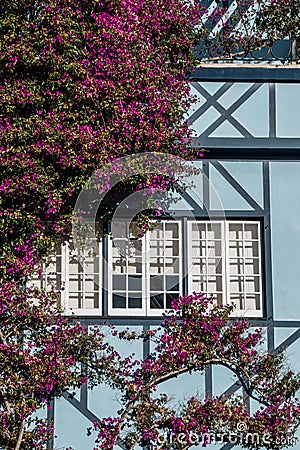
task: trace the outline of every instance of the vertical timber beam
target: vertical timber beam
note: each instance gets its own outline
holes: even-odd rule
[[[269,83],[268,87],[269,99],[269,138],[276,138],[277,133],[276,126],[276,100],[275,83]]]
[[[274,319],[273,293],[272,282],[272,270],[271,237],[271,221],[270,198],[270,169],[268,160],[263,162],[263,163],[264,209],[265,213],[264,228],[264,258],[265,272],[265,296],[266,300],[265,304],[266,310],[266,317],[270,322],[267,328],[267,333],[268,349],[271,353],[274,349],[274,327],[273,323]]]
[[[109,236],[105,235],[103,239],[102,248],[103,252],[102,279],[102,297],[103,301],[102,306],[102,315],[105,317],[109,316],[108,315],[108,275],[109,277],[108,270],[109,265],[108,256],[108,242]]]
[[[213,394],[213,381],[212,366],[210,365],[205,368],[205,390],[206,396],[210,397],[211,398]]]
[[[209,161],[207,160],[205,161],[203,161],[203,209],[208,213],[209,213],[210,207],[210,200],[209,181]]]
[[[55,402],[54,398],[50,400],[50,403],[48,407],[47,414],[47,421],[48,425],[54,425],[55,403]],[[54,429],[51,435],[51,437],[47,443],[47,450],[53,450],[54,448]]]
[[[189,268],[188,259],[188,230],[187,217],[183,217],[182,228],[182,258],[183,282],[182,280],[183,286],[183,295],[188,295],[188,272]]]

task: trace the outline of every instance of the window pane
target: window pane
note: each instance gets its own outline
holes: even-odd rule
[[[179,259],[177,258],[167,258],[166,257],[165,262],[166,273],[171,274],[179,273]]]
[[[205,223],[201,223],[197,224],[193,223],[192,226],[192,239],[195,240],[205,239],[206,237],[206,225]]]
[[[246,292],[250,292],[251,293],[255,292],[259,292],[260,288],[259,277],[252,277],[246,279],[246,284],[245,288]]]
[[[150,290],[153,291],[163,291],[164,289],[164,276],[151,276],[150,279]]]
[[[246,241],[245,244],[245,257],[258,257],[259,255],[259,243],[256,241]]]
[[[199,292],[205,292],[207,291],[206,284],[206,277],[194,277],[192,281],[192,291]]]
[[[141,291],[142,289],[142,279],[141,275],[137,275],[135,276],[129,276],[128,279],[128,290],[131,291]]]
[[[126,308],[126,295],[125,293],[115,294],[114,292],[113,297],[113,308]]]
[[[232,223],[230,224],[229,225],[229,239],[234,240],[239,240],[243,238],[243,229],[242,224],[238,223]]]
[[[163,309],[164,307],[164,295],[162,294],[158,294],[156,295],[152,295],[150,298],[150,308],[153,309]]]
[[[232,277],[230,283],[230,291],[231,293],[235,293],[244,292],[244,286],[243,277]]]
[[[205,274],[207,273],[206,260],[207,259],[197,259],[193,261],[192,272],[193,276],[194,274],[196,275]]]
[[[122,275],[113,275],[113,289],[116,290],[125,290],[126,288],[126,276]]]
[[[165,247],[164,252],[165,256],[179,256],[179,241],[166,241],[165,243]]]
[[[128,302],[128,307],[131,308],[136,308],[141,309],[142,307],[142,299],[139,297],[129,297]]]
[[[179,238],[179,228],[177,223],[166,223],[165,226],[165,238],[168,239],[174,239]]]
[[[241,257],[245,256],[243,254],[243,242],[241,241],[230,241],[229,250],[229,257],[234,258]]]
[[[237,295],[231,295],[230,298],[230,303],[234,303],[235,307],[238,309],[245,309],[245,307],[244,294],[241,294]]]
[[[166,307],[167,309],[171,309],[172,308],[172,304],[171,306],[173,300],[178,298],[179,296],[179,292],[175,293],[167,293],[166,296]]]
[[[155,241],[151,241],[150,244],[150,257],[151,259],[154,258],[165,255],[164,254],[164,241],[162,240],[157,240]]]
[[[192,243],[192,257],[202,257],[206,256],[206,241],[202,240],[195,242],[194,240]]]
[[[245,224],[244,229],[244,239],[247,240],[251,240],[258,239],[258,224]]]
[[[231,260],[230,258],[229,271],[230,269],[230,274],[234,275],[243,274],[244,266],[244,264],[243,259],[236,259],[232,258]]]
[[[179,293],[179,277],[177,276],[168,276],[170,275],[166,276],[166,290],[169,291],[178,291]]]
[[[222,277],[218,276],[216,277],[209,277],[208,280],[208,284],[207,289],[209,294],[219,292],[223,291],[222,290]]]
[[[260,263],[258,258],[254,259],[245,259],[245,273],[250,275],[259,274],[260,272]]]
[[[261,308],[261,298],[260,294],[253,294],[251,295],[247,294],[246,299],[246,308],[250,310],[260,310]]]
[[[154,239],[159,239],[163,238],[163,224],[161,223],[159,224],[155,224],[155,226],[154,230],[151,231],[151,240]]]
[[[209,239],[215,240],[216,239],[221,239],[221,224],[219,223],[208,223],[207,226],[207,234],[206,238]]]
[[[150,273],[152,274],[156,274],[163,273],[164,271],[164,259],[162,258],[158,258],[155,260],[151,260],[150,265]]]
[[[128,261],[128,273],[142,273],[142,259],[140,258],[129,258]]]
[[[220,274],[222,273],[222,263],[220,259],[218,258],[216,259],[208,259],[207,264],[207,272],[209,275]]]
[[[220,257],[222,253],[222,245],[221,241],[208,241],[208,245],[207,254],[208,257],[213,257],[218,256]]]

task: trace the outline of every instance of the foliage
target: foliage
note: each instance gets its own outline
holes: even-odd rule
[[[86,381],[82,371],[81,364],[86,364],[88,360],[95,358],[95,352],[100,350],[104,351],[107,346],[102,344],[103,336],[95,329],[91,334],[79,323],[68,321],[57,307],[57,300],[56,295],[43,293],[33,289],[24,289],[24,286],[6,282],[1,285],[0,292],[0,421],[0,447],[7,449],[43,449],[48,436],[52,432],[51,427],[44,419],[38,420],[34,415],[38,409],[48,404],[52,396],[58,396],[70,386],[79,386]]]
[[[69,386],[78,385],[85,381],[81,373],[81,364],[85,363],[97,346],[101,349],[101,340],[96,331],[89,335],[80,325],[63,318],[55,305],[54,294],[32,290],[26,282],[40,265],[40,257],[46,254],[58,238],[65,238],[70,229],[70,217],[78,193],[94,171],[121,156],[143,152],[157,152],[192,157],[196,154],[190,147],[190,134],[183,116],[189,102],[189,89],[186,74],[193,61],[193,49],[196,38],[195,29],[196,11],[190,1],[184,0],[10,0],[0,4],[0,209],[0,278],[1,282],[0,347],[0,412],[1,416],[0,445],[6,448],[41,448],[48,436],[44,423],[30,423],[37,408],[47,404],[51,395],[58,395]]]
[[[213,301],[200,294],[195,294],[174,300],[172,311],[167,314],[160,328],[140,335],[131,331],[112,332],[122,339],[132,340],[139,339],[150,339],[156,341],[155,349],[145,360],[137,361],[134,356],[124,359],[116,355],[112,365],[104,368],[101,360],[98,367],[109,385],[120,392],[120,401],[122,406],[116,417],[105,418],[95,425],[98,435],[98,448],[104,450],[113,449],[117,439],[120,435],[128,449],[133,449],[142,444],[147,448],[178,449],[187,449],[195,444],[194,436],[198,437],[200,443],[209,443],[209,436],[220,435],[228,439],[231,434],[236,435],[236,443],[246,448],[263,448],[275,449],[285,447],[287,442],[294,443],[292,438],[299,423],[300,402],[294,396],[300,385],[300,376],[286,369],[283,354],[270,354],[262,350],[263,337],[261,329],[251,329],[251,325],[245,320],[236,321],[228,320],[233,306],[214,306]],[[237,378],[249,397],[257,401],[261,407],[256,411],[251,413],[247,410],[245,398],[236,395],[208,398],[192,397],[179,407],[174,407],[165,393],[159,394],[155,391],[159,385],[184,373],[203,372],[208,365],[221,365],[229,369]],[[255,441],[249,438],[246,434],[260,436]],[[207,436],[207,442],[200,439]]]

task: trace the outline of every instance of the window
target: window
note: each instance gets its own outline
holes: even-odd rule
[[[165,220],[155,225],[154,229],[141,237],[136,237],[136,224],[124,222],[114,223],[113,235],[107,241],[108,263],[104,265],[105,283],[107,290],[107,310],[109,315],[136,316],[160,316],[164,310],[171,308],[172,300],[183,294],[183,277],[186,281],[185,288],[187,293],[198,292],[213,294],[217,304],[236,304],[234,316],[262,317],[262,286],[260,221],[211,221],[195,220],[187,222],[187,231],[184,235],[181,221]],[[44,265],[41,279],[31,280],[34,284],[47,290],[53,288],[60,293],[60,300],[67,314],[88,315],[102,315],[102,265],[102,254],[97,245],[92,245],[97,251],[89,250],[78,252],[69,242],[56,246]]]
[[[108,290],[109,302],[109,314],[130,315],[159,315],[162,311],[171,307],[171,301],[182,293],[182,276],[181,269],[182,263],[181,248],[182,242],[180,238],[181,234],[181,223],[172,221],[164,221],[156,225],[154,230],[147,233],[141,238],[136,238],[134,232],[134,224],[124,223],[115,224],[113,237],[110,242],[109,262],[111,261]]]
[[[59,299],[67,315],[73,313],[80,315],[93,315],[101,313],[102,299],[100,294],[102,290],[101,270],[102,260],[98,251],[95,250],[99,247],[94,245],[95,251],[83,251],[79,255],[77,250],[72,247],[72,243],[66,242],[56,246],[47,258],[43,266],[42,277],[31,280],[30,284],[38,287],[47,291],[53,289],[59,293]]]
[[[189,259],[188,292],[202,292],[214,295],[218,304],[229,304],[234,303],[236,308],[234,315],[262,316],[262,298],[260,232],[260,221],[247,221],[199,222],[194,221],[189,223]]]

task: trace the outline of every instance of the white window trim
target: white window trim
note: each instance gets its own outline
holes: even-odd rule
[[[70,247],[69,242],[65,242],[60,245],[61,265],[61,285],[57,292],[60,292],[60,300],[63,311],[63,315],[69,316],[73,315],[78,316],[102,316],[102,263],[103,265],[101,242],[98,243],[99,253],[98,257],[99,259],[99,273],[96,274],[98,279],[96,282],[99,288],[99,307],[95,308],[74,308],[70,306],[70,292],[69,279],[70,273],[69,269],[70,253]],[[43,278],[46,282],[44,287],[42,281],[37,278],[32,279],[33,283],[29,281],[28,285],[31,286],[39,282],[45,291],[51,291],[49,286],[47,290],[47,279],[48,271],[45,261],[43,264]],[[85,277],[83,277],[83,283],[85,283]],[[86,294],[83,288],[83,296]]]
[[[258,231],[258,252],[259,268],[260,310],[243,309],[235,308],[231,315],[233,317],[245,317],[249,318],[253,317],[258,318],[263,317],[262,294],[262,270],[261,247],[262,244],[261,239],[261,225],[260,221],[242,220],[207,221],[203,220],[190,220],[188,223],[188,235],[186,238],[188,243],[192,242],[192,225],[202,223],[215,223],[221,224],[221,240],[223,241],[222,237],[226,239],[223,247],[224,251],[224,255],[222,258],[222,277],[223,305],[227,305],[231,304],[230,297],[230,288],[229,265],[230,261],[229,254],[229,224],[253,224],[257,225]],[[191,271],[192,267],[192,250],[191,245],[188,245],[188,293],[192,294],[192,275]],[[245,239],[243,239],[243,253],[244,251]],[[245,270],[243,272],[244,275]],[[206,257],[207,259],[207,252]]]
[[[108,315],[113,316],[134,316],[155,317],[160,316],[167,310],[164,308],[150,308],[150,252],[150,233],[148,232],[141,238],[142,242],[142,248],[144,248],[142,255],[142,308],[113,308],[112,303],[113,299],[112,278],[113,280],[112,259],[113,240],[109,238],[108,253],[108,262],[109,260],[108,269]],[[182,280],[183,276],[182,269],[182,226],[181,221],[173,221],[164,220],[163,223],[174,222],[178,225],[178,232],[179,250],[178,254],[179,264],[179,295],[182,295]],[[164,296],[167,291],[163,291]]]
[[[96,256],[99,258],[99,271],[96,282],[99,288],[98,294],[99,302],[99,306],[96,308],[85,308],[87,307],[79,308],[74,308],[70,306],[70,297],[69,280],[70,274],[69,269],[70,253],[70,249],[69,242],[65,242],[62,246],[62,286],[66,287],[61,291],[61,297],[65,315],[88,316],[102,316],[102,271],[103,259],[101,241],[98,242],[99,255]],[[85,276],[83,276],[83,286],[86,281]],[[84,297],[86,293],[84,287],[82,292]]]

